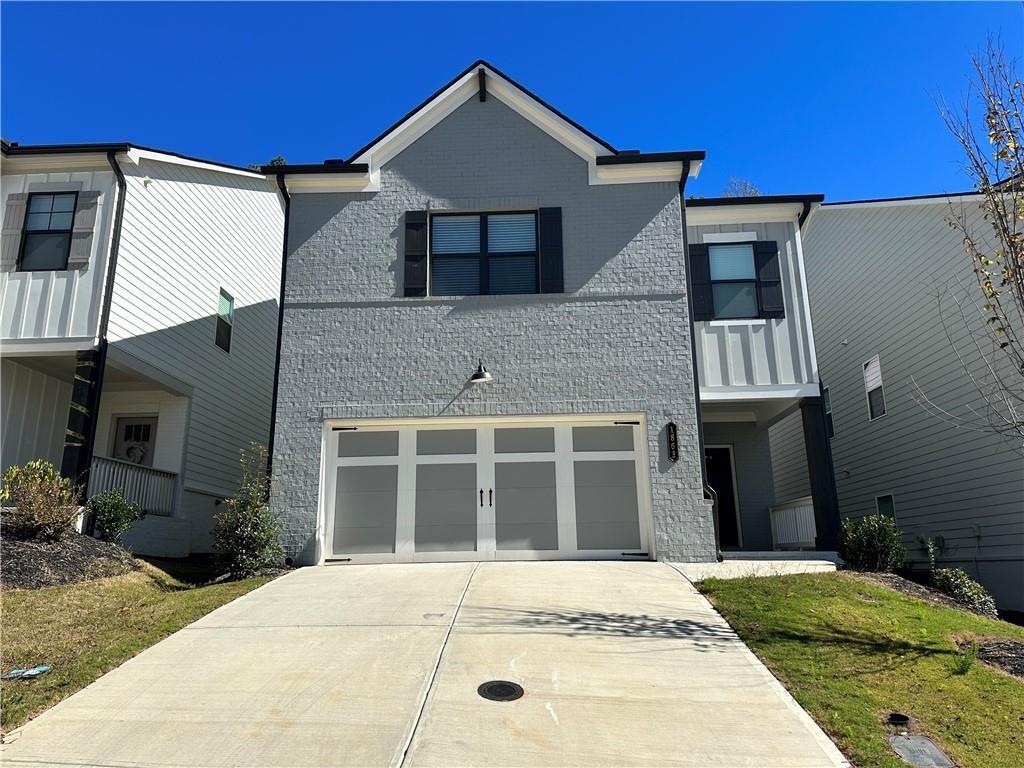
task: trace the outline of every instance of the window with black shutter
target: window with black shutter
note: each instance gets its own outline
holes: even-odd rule
[[[55,193],[33,193],[29,195],[24,225],[19,262],[19,269],[23,271],[66,270],[71,247],[77,192]]]
[[[533,212],[480,214],[433,214],[430,218],[429,295],[444,296],[495,294],[532,294],[540,291],[537,238],[537,215]]]
[[[772,241],[735,243],[690,244],[689,255],[691,301],[695,320],[776,319],[785,317],[777,244]]]

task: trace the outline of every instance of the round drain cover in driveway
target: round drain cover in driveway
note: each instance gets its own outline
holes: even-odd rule
[[[520,685],[507,681],[495,680],[483,683],[478,688],[478,694],[482,697],[489,700],[503,702],[516,700],[523,696],[524,690]]]

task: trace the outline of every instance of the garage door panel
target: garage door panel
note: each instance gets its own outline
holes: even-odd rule
[[[416,553],[425,552],[475,551],[477,547],[477,526],[475,521],[470,525],[441,525],[421,526],[417,524],[415,535],[415,549]]]
[[[477,450],[477,429],[445,429],[443,430],[419,430],[416,435],[416,455],[432,455],[475,454]]]
[[[620,451],[634,451],[633,426],[578,426],[572,428],[573,450],[579,452]]]
[[[332,544],[332,554],[392,553],[395,546],[398,500],[398,466],[355,466],[338,468]]]
[[[498,550],[506,551],[523,550],[538,550],[551,551],[558,550],[558,530],[557,523],[549,523],[532,522],[528,523],[496,523],[496,546]]]
[[[415,552],[472,551],[477,549],[477,517],[478,503],[477,466],[474,462],[458,464],[421,464],[416,467],[415,514]]]
[[[356,431],[340,431],[339,435],[337,456],[344,457],[398,456],[399,450],[399,433],[395,431],[368,431],[364,432]]]
[[[536,428],[494,428],[494,450],[496,454],[509,453],[553,453],[555,449],[554,427],[540,427]]]
[[[636,550],[640,548],[640,539],[639,528],[636,523],[597,523],[591,522],[583,526],[577,525],[577,547],[581,550]]]
[[[639,510],[636,482],[636,466],[634,461],[575,461],[574,466],[577,545],[579,549],[638,549],[640,545]]]

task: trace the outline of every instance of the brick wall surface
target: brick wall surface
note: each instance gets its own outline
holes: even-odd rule
[[[281,520],[285,550],[302,563],[315,559],[321,443],[324,417],[357,418],[640,412],[647,416],[656,554],[664,560],[711,560],[714,556],[712,513],[702,494],[678,193],[675,183],[588,186],[586,162],[493,97],[484,102],[471,99],[381,169],[381,192],[352,194],[297,194],[293,196],[271,505]],[[410,210],[562,207],[565,295],[402,298],[403,213]],[[680,460],[667,460],[663,427],[671,420],[679,426]],[[497,379],[484,387],[467,388],[466,380],[480,358]]]

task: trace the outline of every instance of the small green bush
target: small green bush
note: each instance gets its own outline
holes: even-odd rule
[[[267,505],[267,499],[269,487],[266,473],[267,457],[267,448],[255,443],[241,451],[242,482],[235,497],[227,500],[224,508],[215,515],[214,545],[224,562],[226,572],[233,578],[243,578],[254,575],[264,568],[276,564],[283,555],[278,540],[278,525]]]
[[[43,460],[32,460],[21,466],[12,466],[3,474],[0,501],[12,506],[5,506],[0,521],[5,532],[17,538],[48,540],[58,539],[73,531],[78,515],[78,504],[79,490],[69,479],[62,477],[52,464]]]
[[[893,519],[886,515],[872,515],[858,520],[850,519],[843,521],[838,552],[850,567],[860,571],[892,572],[899,568],[905,560],[905,553],[902,542],[902,536]]]
[[[97,537],[104,541],[115,542],[139,520],[144,517],[144,512],[135,504],[126,500],[121,489],[112,489],[95,495],[89,499],[86,508],[94,523]]]
[[[954,674],[961,675],[967,674],[971,669],[978,658],[979,648],[978,644],[971,642],[953,657],[952,666]]]
[[[997,613],[995,602],[982,585],[975,581],[962,569],[955,569],[946,568],[934,570],[931,577],[931,585],[937,590],[949,596],[968,609],[978,614],[995,617]]]

